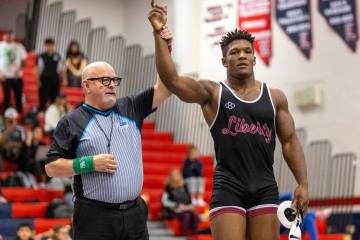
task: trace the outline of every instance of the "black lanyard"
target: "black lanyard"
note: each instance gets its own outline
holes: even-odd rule
[[[111,126],[110,137],[108,137],[104,130],[101,126],[96,117],[96,115],[94,115],[95,120],[97,125],[104,135],[106,137],[107,141],[107,151],[109,155],[110,153],[111,141],[113,129],[113,115],[111,112]]]

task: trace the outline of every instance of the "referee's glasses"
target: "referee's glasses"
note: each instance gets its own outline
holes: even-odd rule
[[[96,80],[101,82],[104,86],[108,87],[111,83],[113,81],[115,86],[119,86],[121,82],[122,78],[120,77],[112,77],[114,78],[108,77],[96,77],[94,78],[89,78],[86,80],[92,81],[96,81]]]

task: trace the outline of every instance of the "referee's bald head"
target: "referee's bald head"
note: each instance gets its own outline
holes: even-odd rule
[[[108,76],[106,77],[111,77],[115,76],[115,72],[112,66],[106,62],[100,61],[96,62],[94,62],[89,64],[83,69],[82,74],[82,81],[87,79],[89,78],[100,77],[104,77],[102,74],[105,72],[111,73],[112,76]]]

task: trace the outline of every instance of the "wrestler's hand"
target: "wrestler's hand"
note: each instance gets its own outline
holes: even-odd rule
[[[304,215],[306,214],[308,207],[309,202],[308,187],[307,185],[298,185],[294,192],[294,197],[292,203],[294,207],[301,207]]]
[[[157,31],[157,32],[162,30],[164,25],[167,23],[167,6],[165,5],[161,6],[154,3],[154,0],[152,0],[151,3],[152,10],[149,13],[148,18],[154,30]]]
[[[100,154],[93,157],[95,171],[100,172],[111,173],[115,173],[117,166],[117,164],[115,160],[114,155],[110,154]]]

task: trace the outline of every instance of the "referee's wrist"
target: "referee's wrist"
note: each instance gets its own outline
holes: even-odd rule
[[[93,156],[84,156],[86,157],[81,157],[73,159],[73,169],[75,174],[78,175],[86,173],[90,173],[95,171],[94,164],[94,160]]]

